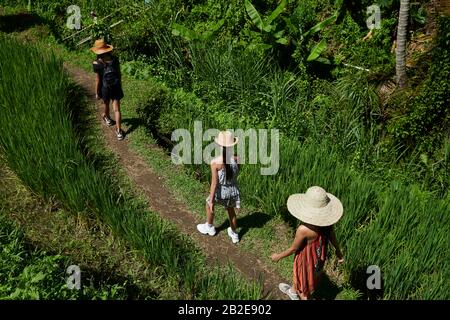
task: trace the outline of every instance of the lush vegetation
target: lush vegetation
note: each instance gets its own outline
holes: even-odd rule
[[[260,294],[259,286],[248,284],[233,273],[231,269],[207,271],[203,258],[186,238],[177,233],[175,229],[156,215],[143,209],[141,205],[123,194],[119,188],[115,188],[116,181],[97,169],[94,159],[91,159],[74,125],[76,113],[72,99],[77,96],[67,77],[62,71],[62,63],[52,55],[42,55],[35,48],[26,47],[15,41],[1,38],[0,55],[1,66],[0,107],[2,111],[1,124],[5,133],[0,139],[0,148],[9,166],[29,188],[46,199],[54,198],[66,209],[86,215],[92,214],[109,224],[114,231],[128,240],[131,245],[140,250],[152,265],[164,267],[164,274],[178,283],[179,289],[185,297],[209,299],[219,298],[230,299],[258,298]],[[18,87],[31,88],[26,91],[17,91]],[[14,64],[4,63],[13,60]]]
[[[87,284],[89,280],[90,285],[83,285],[80,290],[67,288],[67,280],[69,275],[65,272],[71,264],[69,258],[59,255],[52,255],[36,248],[29,244],[20,228],[12,223],[7,218],[3,208],[0,207],[0,243],[1,247],[0,256],[0,299],[111,299],[126,299],[127,295],[124,289],[127,283],[101,283],[101,286],[94,285],[94,281],[99,279],[88,279],[87,275],[83,274],[83,282]]]
[[[447,41],[448,18],[442,18],[437,27],[441,31],[431,50],[411,52],[410,64],[411,88],[385,97],[381,93],[394,74],[395,61],[392,46],[395,36],[398,1],[375,1],[381,7],[382,15],[381,28],[373,30],[373,35],[367,39],[366,9],[373,1],[253,1],[196,1],[188,0],[152,1],[128,1],[112,0],[104,2],[80,1],[81,23],[87,30],[77,35],[66,27],[68,1],[38,1],[31,9],[41,15],[42,23],[50,24],[57,38],[72,47],[89,35],[110,37],[124,63],[124,71],[139,78],[158,77],[172,89],[181,88],[187,92],[191,92],[208,105],[208,111],[222,128],[230,125],[229,112],[241,127],[272,127],[281,129],[289,138],[301,141],[309,139],[334,141],[336,155],[360,171],[385,181],[400,180],[410,183],[420,183],[423,190],[435,192],[437,197],[446,198],[450,179],[448,167],[448,56]],[[410,29],[414,37],[423,35],[428,20],[437,19],[427,15],[428,0],[411,5]],[[159,126],[163,133],[169,134],[171,128],[183,127],[184,123],[171,122],[172,117],[164,110]],[[98,15],[98,23],[93,25],[91,10]],[[120,20],[125,21],[112,29],[107,27]]]
[[[384,94],[394,74],[395,62],[391,49],[397,23],[398,1],[375,1],[383,8],[381,28],[367,38],[366,9],[374,1],[275,1],[153,0],[146,6],[140,1],[110,1],[100,4],[80,0],[83,26],[93,23],[88,13],[94,9],[100,18],[112,14],[105,25],[124,19],[124,23],[113,29],[92,28],[92,36],[98,36],[99,30],[109,34],[123,62],[123,71],[139,79],[151,79],[140,109],[140,115],[154,135],[168,136],[177,128],[193,129],[193,120],[202,120],[204,128],[277,128],[281,130],[280,153],[280,170],[276,176],[262,177],[257,166],[244,166],[240,181],[246,203],[290,221],[284,205],[288,194],[304,191],[309,185],[321,185],[342,199],[346,213],[337,228],[348,259],[345,266],[355,286],[363,288],[366,267],[373,264],[380,266],[384,276],[384,298],[448,299],[449,223],[449,131],[450,124],[449,83],[449,17],[437,19],[435,38],[424,51],[411,52],[410,88]],[[62,40],[73,32],[64,27],[68,2],[40,1],[33,9],[51,24],[57,38]],[[427,0],[411,6],[411,41],[423,32],[432,16],[427,16]],[[63,40],[72,48],[82,36]],[[208,180],[207,166],[202,166],[201,180]],[[111,13],[108,3],[119,9]]]

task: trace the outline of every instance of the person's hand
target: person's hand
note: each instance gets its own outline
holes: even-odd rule
[[[280,259],[280,255],[276,253],[275,253],[271,255],[271,259],[275,262],[278,262]]]

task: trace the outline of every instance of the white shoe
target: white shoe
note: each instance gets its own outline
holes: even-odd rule
[[[203,223],[205,224],[198,224],[197,227],[198,231],[203,234],[209,234],[210,236],[214,236],[216,233],[215,227],[213,226],[209,226],[208,223]]]
[[[291,291],[291,286],[287,284],[283,283],[280,283],[279,286],[280,291],[289,296],[291,300],[299,300],[299,298],[298,294]]]
[[[238,234],[232,231],[231,227],[228,227],[227,232],[228,230],[228,234],[232,240],[233,243],[235,244],[239,242],[239,238]]]

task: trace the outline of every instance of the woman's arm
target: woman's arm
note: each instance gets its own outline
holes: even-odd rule
[[[330,234],[330,241],[334,248],[335,248],[337,257],[339,258],[338,262],[341,263],[344,261],[343,255],[340,249],[340,247],[336,238],[335,231],[334,233],[334,229],[332,226]]]
[[[289,248],[284,251],[280,253],[275,253],[271,255],[272,260],[276,262],[280,260],[293,254],[300,249],[303,243],[306,239],[306,237],[304,229],[301,225],[297,230],[296,233],[295,238],[292,244]]]
[[[100,90],[101,86],[100,75],[99,73],[96,73],[95,87],[96,97],[98,98],[100,95]]]
[[[214,205],[215,192],[217,187],[218,181],[218,174],[216,164],[212,163],[211,166],[211,178],[210,197],[210,205],[211,211],[213,211]]]
[[[100,95],[101,82],[100,79],[100,74],[97,68],[96,67],[98,64],[98,62],[96,61],[93,62],[94,67],[94,71],[96,75],[95,83],[95,87],[96,97],[98,99]]]

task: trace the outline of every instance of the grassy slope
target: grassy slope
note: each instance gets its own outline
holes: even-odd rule
[[[0,237],[3,250],[0,254],[1,267],[0,272],[0,299],[99,299],[156,298],[165,295],[158,288],[174,290],[159,283],[156,270],[142,268],[146,265],[119,240],[114,237],[106,226],[82,219],[57,208],[51,203],[45,203],[32,194],[5,165],[0,159],[0,173],[2,180],[0,187]],[[66,288],[66,268],[73,264],[78,265],[82,272],[82,291],[73,291]]]
[[[239,277],[235,277],[234,276],[232,280],[231,277],[224,275],[223,271],[214,270],[210,273],[203,273],[199,271],[195,271],[197,275],[201,275],[202,276],[198,279],[200,282],[188,284],[186,285],[196,287],[197,294],[200,294],[199,298],[215,298],[226,297],[230,298],[235,297],[248,297],[246,298],[254,297],[254,298],[258,296],[256,289],[252,287],[253,292],[246,291],[242,286],[245,285],[245,281],[240,280]],[[145,221],[147,222],[140,226],[134,225],[130,225],[131,229],[125,229],[125,232],[128,232],[127,236],[134,245],[144,250],[146,258],[151,258],[150,260],[154,262],[161,258],[151,252],[158,248],[159,242],[164,243],[164,250],[178,250],[173,247],[168,246],[168,239],[164,240],[160,239],[155,239],[156,235],[152,235],[150,240],[147,236],[146,240],[140,239],[139,240],[135,232],[138,231],[132,228],[139,228],[145,225],[149,225],[155,228],[159,225],[161,228],[161,222],[156,221],[155,219],[149,216],[138,218],[141,223]],[[193,251],[194,249],[189,250],[182,250],[185,257],[191,255],[186,261],[186,262],[195,264],[200,263],[200,256]],[[164,237],[167,237],[171,235],[172,242],[177,239],[182,241],[178,244],[185,243],[181,240],[188,240],[183,237],[183,239],[177,236],[175,237],[172,231],[167,229],[168,224],[164,224],[163,228],[165,233]],[[168,253],[171,258],[172,262],[172,266],[166,265],[166,269],[172,267],[176,267],[177,261],[183,263],[184,260],[180,261],[173,258],[174,256],[169,252],[165,252]],[[178,275],[174,281],[188,282],[190,278],[182,279],[178,278],[182,275]],[[165,274],[164,281],[168,281],[167,276],[170,275],[170,271],[165,270]],[[139,207],[143,203],[136,200],[136,205],[132,205],[135,208]],[[153,246],[148,247],[144,242],[152,241]],[[123,197],[130,199],[126,194],[130,191],[125,189],[125,194],[122,194]],[[42,27],[38,29],[33,29],[38,33],[42,31]],[[215,289],[213,292],[210,292],[210,286]],[[25,38],[31,34],[22,34]],[[49,46],[45,45],[41,49],[49,48]],[[220,282],[220,287],[213,286],[215,284],[219,284]],[[187,265],[186,267],[190,270],[188,267],[193,267],[193,265]],[[187,298],[190,293],[184,292],[188,295],[184,297]],[[131,211],[127,214],[129,215],[133,212]],[[95,153],[99,151],[94,149]],[[155,240],[159,240],[155,243],[153,241]],[[222,290],[228,290],[227,292]],[[225,272],[229,275],[230,273]],[[139,221],[134,221],[133,223]],[[209,283],[209,286],[206,284]],[[168,231],[170,235],[167,233]],[[179,294],[183,294],[182,292]],[[229,290],[234,289],[231,291]]]

